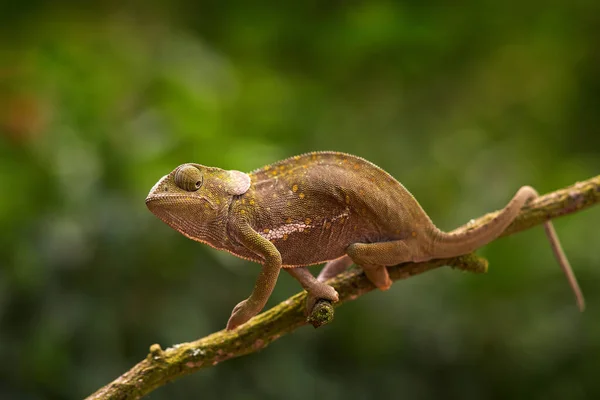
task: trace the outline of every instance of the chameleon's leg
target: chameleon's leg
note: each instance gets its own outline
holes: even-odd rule
[[[394,265],[413,260],[413,249],[417,249],[417,247],[410,247],[403,239],[394,241],[373,243],[358,243],[352,244],[347,248],[347,253],[354,262],[362,267],[368,279],[377,287],[382,290],[388,290],[392,283],[387,270],[385,266]]]
[[[231,330],[244,323],[257,314],[263,309],[275,286],[282,264],[281,255],[275,246],[268,240],[264,238],[250,227],[247,223],[242,223],[239,227],[239,236],[236,238],[246,247],[264,258],[262,269],[257,279],[252,292],[248,299],[244,300],[235,306],[227,324],[227,329]]]
[[[284,269],[298,281],[301,285],[308,293],[307,298],[306,311],[309,315],[318,299],[323,299],[333,302],[337,302],[339,298],[337,291],[331,286],[317,280],[306,267],[289,267]]]
[[[334,277],[346,270],[349,266],[353,264],[352,259],[346,255],[340,258],[327,262],[326,264],[318,275],[317,280],[322,282]]]
[[[389,289],[393,283],[385,266],[372,264],[360,264],[364,272],[368,279],[380,290],[384,291]]]

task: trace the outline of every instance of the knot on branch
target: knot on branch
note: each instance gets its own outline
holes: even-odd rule
[[[489,263],[488,260],[473,253],[470,253],[465,255],[454,258],[448,261],[448,263],[452,268],[474,273],[485,273],[488,271],[488,267]]]
[[[329,300],[319,299],[311,311],[310,315],[307,318],[307,322],[311,324],[316,329],[323,325],[330,323],[334,318],[334,308],[332,304]]]
[[[148,356],[151,360],[153,360],[157,361],[163,358],[164,354],[164,353],[160,345],[155,343],[150,346],[150,352]]]

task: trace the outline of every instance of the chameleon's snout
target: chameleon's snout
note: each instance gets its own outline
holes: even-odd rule
[[[166,194],[168,189],[165,183],[169,176],[165,175],[152,187],[147,196],[145,200],[145,201],[148,206],[151,201],[156,199],[162,195]]]
[[[167,217],[166,212],[171,208],[176,208],[177,204],[174,200],[173,196],[176,195],[170,183],[170,175],[165,175],[152,187],[145,200],[146,206],[151,212],[162,220],[168,223],[168,222],[165,218]]]

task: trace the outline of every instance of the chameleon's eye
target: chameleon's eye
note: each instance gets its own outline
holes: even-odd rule
[[[198,190],[202,185],[203,181],[203,177],[200,171],[196,167],[189,165],[184,165],[177,170],[174,177],[175,183],[178,187],[189,192],[193,192]]]

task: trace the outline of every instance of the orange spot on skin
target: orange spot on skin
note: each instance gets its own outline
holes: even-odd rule
[[[311,221],[312,222],[311,218],[306,218],[305,220],[305,224],[308,225],[310,225]]]
[[[299,196],[300,199],[303,199],[305,197],[304,193],[300,193]]]
[[[288,225],[289,224],[292,222],[291,218],[288,217],[285,221]]]
[[[348,194],[347,196],[346,194],[345,199],[346,204],[349,204],[350,202],[350,198]]]
[[[353,168],[357,170],[361,167],[360,166],[357,162],[356,164],[354,164]]]
[[[288,234],[284,234],[283,236],[283,240],[287,240],[288,238]]]
[[[360,195],[364,195],[364,190],[363,189],[359,189],[359,193]]]
[[[416,232],[414,231],[411,233],[412,237],[416,237]]]
[[[292,187],[292,191],[295,192],[297,192],[298,188],[298,185],[293,185]]]
[[[265,233],[269,233],[271,231],[267,228],[266,228],[262,231]]]
[[[282,166],[279,166],[279,170],[281,171],[285,170],[285,166],[284,165],[280,165]]]
[[[327,222],[325,225],[325,227],[326,229],[330,229],[331,227],[331,222]]]

